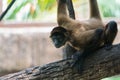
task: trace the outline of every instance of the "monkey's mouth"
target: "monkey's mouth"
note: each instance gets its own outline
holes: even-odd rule
[[[62,47],[65,43],[65,41],[61,42],[57,42],[55,43],[54,41],[54,45],[57,49],[58,48]]]
[[[63,45],[60,45],[56,44],[55,47],[57,48],[59,48]]]

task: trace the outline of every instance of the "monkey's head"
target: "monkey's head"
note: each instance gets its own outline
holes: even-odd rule
[[[63,44],[64,46],[68,39],[68,32],[65,28],[58,26],[59,27],[55,27],[51,32],[50,38],[52,39],[53,43],[57,49],[58,48],[59,48],[63,46]]]

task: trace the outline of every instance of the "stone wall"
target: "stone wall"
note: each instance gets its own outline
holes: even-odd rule
[[[38,31],[34,32],[30,32],[28,29],[27,31],[25,30],[24,32],[17,30],[19,31],[14,31],[11,29],[10,29],[11,31],[12,32],[10,32],[5,29],[3,34],[1,31],[0,34],[0,75],[3,75],[3,72],[12,72],[21,70],[25,68],[27,68],[33,66],[46,64],[51,62],[56,61],[61,59],[61,55],[62,55],[61,49],[56,49],[52,44],[51,40],[49,38],[49,32],[42,32]],[[15,33],[17,32],[23,32],[21,33]],[[7,33],[8,31],[10,33]],[[7,32],[5,32],[6,30]]]

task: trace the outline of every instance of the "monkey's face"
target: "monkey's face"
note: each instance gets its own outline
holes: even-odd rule
[[[66,41],[67,41],[67,37],[62,33],[54,33],[51,37],[52,40],[56,48],[60,48],[61,46],[65,45]]]

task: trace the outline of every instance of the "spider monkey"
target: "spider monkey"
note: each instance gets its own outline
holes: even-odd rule
[[[98,8],[97,1],[95,0],[89,0],[90,8],[90,18],[88,20],[82,21],[78,21],[71,18],[67,15],[66,6],[67,8],[67,0],[58,0],[57,18],[58,26],[54,28],[51,32],[50,38],[52,39],[53,43],[57,49],[67,44],[69,44],[72,49],[76,51],[73,51],[73,54],[70,54],[69,57],[73,56],[73,58],[75,61],[72,65],[73,68],[77,68],[78,72],[81,72],[82,70],[84,61],[86,57],[87,56],[91,53],[103,46],[105,46],[107,50],[112,48],[112,44],[116,36],[118,30],[117,29],[117,23],[114,21],[110,21],[104,28],[104,25],[101,19],[100,13]],[[68,52],[67,52],[68,54],[70,53]],[[68,58],[68,56],[65,57]]]

